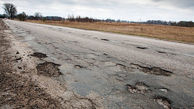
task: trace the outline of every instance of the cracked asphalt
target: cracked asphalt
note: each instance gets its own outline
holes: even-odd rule
[[[90,95],[91,93],[103,98],[102,105],[103,103],[104,108],[111,109],[126,109],[130,108],[135,109],[149,109],[153,108],[156,109],[187,108],[194,108],[194,45],[165,41],[134,36],[116,34],[93,31],[83,30],[63,27],[46,25],[9,20],[4,20],[11,30],[11,33],[18,42],[25,44],[27,49],[30,49],[41,57],[41,61],[51,62],[50,63],[54,69],[56,64],[59,67],[57,76],[52,78],[61,84],[66,84],[66,88],[81,96],[86,97]],[[51,72],[51,76],[53,70],[51,68],[45,71]]]

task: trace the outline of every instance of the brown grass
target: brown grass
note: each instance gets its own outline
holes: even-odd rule
[[[148,37],[161,39],[166,40],[174,41],[186,43],[194,43],[194,27],[187,27],[169,26],[161,25],[143,24],[124,23],[109,23],[105,22],[87,23],[77,22],[59,21],[44,21],[46,22],[41,21],[29,20],[27,21],[29,22],[54,25],[61,26],[76,28],[83,29],[100,31],[117,33],[130,35],[143,36]]]

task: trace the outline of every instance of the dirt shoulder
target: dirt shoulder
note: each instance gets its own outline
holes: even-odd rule
[[[56,100],[54,99],[34,82],[28,78],[26,78],[22,76],[15,73],[14,64],[15,61],[13,60],[17,60],[15,56],[11,52],[10,54],[9,49],[11,49],[10,41],[7,37],[4,31],[9,28],[7,28],[3,23],[1,19],[0,22],[0,87],[0,108],[19,108],[49,108],[47,109],[55,108],[59,108],[61,107],[60,103]]]
[[[62,75],[59,69],[59,65],[52,62],[48,62],[43,59],[47,57],[46,54],[38,53],[34,52],[24,43],[19,42],[8,28],[0,18],[0,87],[0,109],[3,108],[9,109],[16,108],[21,109],[19,108],[53,109],[75,109],[73,108],[82,109],[101,109],[103,108],[101,100],[96,94],[92,94],[87,97],[83,97],[78,95],[72,91],[67,89],[65,85],[56,80],[58,76]]]

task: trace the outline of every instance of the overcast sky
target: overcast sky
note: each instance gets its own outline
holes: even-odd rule
[[[0,3],[1,7],[4,6],[1,4],[7,3],[11,3],[15,4],[17,8],[19,13],[24,11],[25,12],[32,15],[36,12],[40,12],[41,13],[45,16],[58,16],[67,17],[68,15],[81,16],[86,16],[96,18],[104,19],[108,18],[126,20],[135,21],[156,20],[178,21],[183,20],[190,21],[194,21],[194,0],[0,0]],[[1,8],[0,11],[1,15],[3,13],[3,9]]]

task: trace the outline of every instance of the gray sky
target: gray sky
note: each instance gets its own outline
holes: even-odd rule
[[[2,4],[7,3],[11,3],[15,4],[17,8],[19,13],[23,11],[27,13],[32,15],[36,12],[40,12],[41,13],[45,16],[52,16],[50,15],[66,17],[69,15],[79,16],[86,16],[96,18],[105,19],[107,18],[127,20],[134,21],[156,20],[178,21],[183,20],[190,21],[194,21],[194,0],[0,0],[0,2],[1,8]],[[2,7],[0,10],[0,13],[4,13]]]

